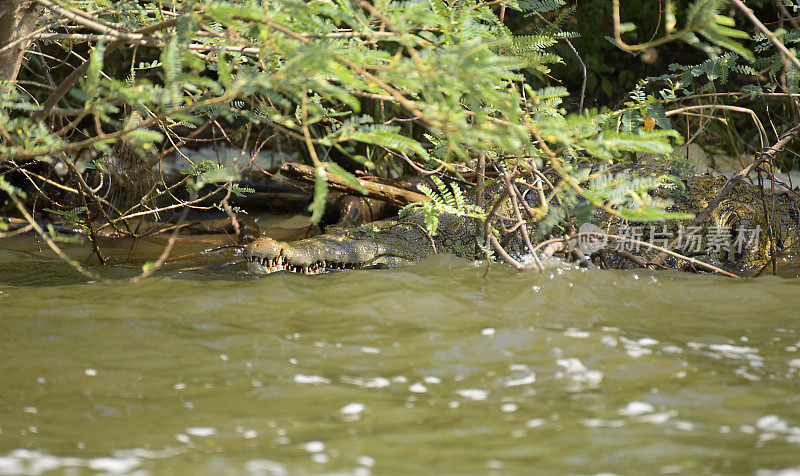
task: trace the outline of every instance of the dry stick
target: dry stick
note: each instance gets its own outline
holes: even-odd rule
[[[232,244],[228,244],[212,248],[207,249],[200,251],[178,256],[173,258],[172,261],[173,263],[178,260],[185,259],[190,257],[201,256],[209,253],[231,248],[242,249],[244,248],[244,245]]]
[[[792,15],[788,11],[784,5],[782,0],[775,0],[775,3],[779,8],[784,16],[786,17],[796,30],[800,31],[800,26]]]
[[[85,269],[81,264],[67,256],[39,225],[24,206],[14,194],[9,194],[9,195],[17,208],[23,216],[54,252],[63,260],[72,266],[83,275],[97,281],[103,280],[103,278]]]
[[[208,119],[202,126],[196,129],[190,134],[186,137],[180,138],[179,142],[175,143],[169,148],[160,153],[160,158],[163,159],[167,155],[185,145],[187,141],[191,140],[201,133],[212,123],[212,119]]]
[[[38,3],[63,17],[67,18],[79,24],[96,31],[123,41],[137,44],[145,40],[145,36],[140,33],[131,33],[107,26],[93,18],[84,12],[80,12],[74,11],[52,0],[34,0]]]
[[[794,65],[800,70],[800,60],[776,37],[774,33],[767,28],[754,14],[752,10],[745,5],[741,0],[732,0],[732,3],[743,12],[746,17],[751,21],[755,27],[768,37],[773,44],[779,49],[784,56],[794,63]]]
[[[99,282],[110,284],[135,283],[149,276],[163,265],[169,255],[178,235],[180,227],[176,228],[169,240],[167,245],[162,253],[153,265],[137,276],[121,280],[107,279],[101,277],[84,268],[79,262],[70,258],[39,225],[34,219],[27,209],[14,194],[9,194],[16,207],[31,226],[57,255],[83,275]],[[180,219],[179,224],[184,220],[188,211],[186,207]]]
[[[477,191],[477,205],[481,211],[485,211],[485,198],[484,187],[486,175],[486,151],[481,151],[478,158]],[[483,228],[483,224],[480,220],[476,221],[475,237],[481,236],[481,231]],[[483,244],[486,245],[486,236],[483,234]],[[476,247],[476,254],[479,249],[480,248]]]
[[[703,262],[680,254],[659,246],[646,242],[617,235],[595,232],[582,232],[576,234],[544,241],[537,245],[534,252],[550,244],[559,242],[566,243],[580,237],[594,236],[609,239],[619,240],[654,249],[699,266],[729,277],[739,278],[739,276],[712,265]]]
[[[110,41],[118,39],[119,36],[111,34],[106,35],[102,34],[37,34],[30,37],[35,40],[70,41],[80,42],[97,41]],[[192,43],[187,45],[187,49],[193,51],[226,51],[250,54],[259,54],[263,49],[252,47],[244,47],[234,46],[216,45],[197,43]],[[154,39],[143,39],[128,42],[136,45],[145,46],[159,47],[164,44],[162,41]]]
[[[578,60],[582,68],[582,80],[580,97],[579,110],[579,115],[582,115],[583,111],[585,95],[587,80],[587,70],[585,65],[582,59],[577,50],[568,39],[565,38],[565,42],[572,51]]]
[[[516,188],[513,187],[511,178],[507,172],[503,172],[503,178],[506,187],[509,191],[509,195],[511,199],[513,210],[523,237],[524,243],[531,252],[534,263],[539,270],[543,270],[543,266],[536,255],[533,251],[534,248],[532,244],[523,218],[520,211],[517,198]]]
[[[357,179],[358,183],[367,190],[366,196],[386,201],[391,203],[396,206],[403,207],[411,203],[422,201],[429,201],[430,198],[422,194],[400,188],[359,179]],[[296,163],[285,163],[280,167],[280,172],[285,175],[293,177],[303,181],[314,183],[316,171],[313,167]],[[332,188],[345,191],[354,191],[354,187],[349,182],[338,176],[326,172],[326,180]]]
[[[184,221],[189,211],[189,207],[185,207],[177,223],[177,227],[173,232],[168,241],[167,245],[162,253],[159,257],[153,264],[151,267],[145,270],[138,276],[124,280],[116,280],[110,281],[116,283],[134,283],[139,281],[148,277],[165,263],[171,251],[178,236],[181,227],[180,226]]]
[[[624,259],[626,259],[634,263],[642,268],[647,268],[647,262],[629,252],[622,250],[609,250],[613,253]]]
[[[492,226],[491,223],[493,218],[497,213],[501,205],[509,196],[509,189],[503,189],[503,191],[498,199],[494,203],[492,208],[484,221],[484,235],[485,239],[500,256],[507,262],[519,270],[527,269],[527,266],[511,257],[504,249],[501,244],[494,235],[491,230]],[[487,268],[486,272],[488,273],[491,262],[489,255],[489,248],[487,245],[485,255],[486,256]]]
[[[32,225],[28,224],[27,225],[8,231],[0,231],[0,239],[4,238],[8,238],[26,233],[33,229]]]
[[[758,153],[754,161],[728,180],[710,203],[693,221],[688,227],[693,227],[702,224],[733,188],[737,184],[742,181],[755,168],[765,161],[773,159],[776,154],[790,141],[800,132],[800,123],[784,133],[774,145],[770,147],[765,151]],[[651,262],[651,264],[660,265],[665,257],[662,253]],[[669,244],[667,249],[671,250],[681,241],[679,236]]]
[[[97,238],[96,232],[89,211],[88,205],[85,194],[83,191],[79,194],[84,210],[84,214],[86,225],[89,230],[89,236],[92,243],[93,249],[101,264],[104,265],[106,264],[106,260],[102,254]]]
[[[748,108],[721,104],[705,104],[701,105],[687,106],[678,108],[665,112],[665,116],[669,117],[676,114],[684,113],[688,111],[700,109],[712,109],[712,111],[716,109],[745,113],[750,115],[758,129],[761,142],[763,147],[767,138],[767,134],[764,127],[753,110]]]

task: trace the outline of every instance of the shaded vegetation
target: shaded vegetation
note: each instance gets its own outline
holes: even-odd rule
[[[221,1],[126,2],[37,0],[32,4],[44,15],[19,38],[8,38],[3,52],[24,44],[27,52],[16,82],[8,83],[0,104],[0,185],[5,212],[24,216],[55,249],[57,234],[39,227],[31,208],[68,220],[83,228],[102,262],[95,234],[108,228],[123,236],[136,236],[135,220],[190,207],[207,207],[204,201],[219,190],[217,207],[236,219],[228,198],[251,191],[237,184],[243,172],[257,170],[246,157],[229,167],[194,159],[188,145],[224,142],[249,150],[293,150],[317,170],[310,211],[315,222],[323,216],[329,173],[359,188],[356,172],[391,178],[411,172],[456,179],[469,188],[500,180],[538,190],[537,199],[516,212],[520,219],[535,223],[540,236],[565,233],[559,226],[569,214],[588,215],[594,207],[628,220],[651,220],[669,217],[668,202],[651,196],[667,174],[680,172],[685,165],[671,156],[674,144],[696,141],[729,153],[754,154],[796,124],[799,64],[792,49],[798,39],[796,2],[749,2],[761,8],[755,16],[738,0],[661,1],[620,9],[618,0],[571,3],[562,0],[476,1]],[[659,157],[646,177],[616,173],[617,165],[640,161],[644,153]],[[167,178],[159,165],[177,150],[183,174]],[[433,205],[465,209],[443,184]],[[480,202],[467,213],[485,213],[493,207]],[[776,164],[786,168],[795,161],[790,155]],[[433,229],[435,208],[425,205]],[[758,17],[768,26],[765,34],[758,28]]]

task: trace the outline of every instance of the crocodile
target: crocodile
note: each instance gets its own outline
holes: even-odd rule
[[[417,212],[395,220],[381,221],[354,228],[328,227],[325,234],[296,241],[284,242],[268,238],[259,238],[245,246],[243,254],[249,269],[258,273],[285,271],[304,274],[318,274],[334,270],[382,267],[396,268],[411,265],[433,254],[446,253],[468,258],[475,258],[481,255],[479,243],[482,229],[475,219],[446,213],[440,214],[437,232],[433,237],[426,231],[423,213]],[[738,183],[698,229],[689,228],[690,220],[673,219],[638,227],[642,232],[634,236],[641,242],[652,243],[657,232],[673,238],[679,234],[701,236],[700,241],[682,243],[676,250],[703,262],[757,269],[769,262],[772,252],[788,249],[796,244],[800,228],[800,202],[786,193],[773,193],[745,183]],[[670,211],[698,214],[713,200],[727,179],[705,175],[681,179],[686,187],[666,187],[658,190],[654,195],[673,201]],[[595,213],[592,223],[607,233],[625,235],[634,225],[605,212]],[[500,240],[511,256],[522,257],[527,251],[518,233],[501,233]],[[658,253],[648,246],[634,246],[630,249],[640,262],[650,260]],[[630,267],[632,259],[601,260],[606,267],[619,268]],[[665,261],[668,268],[687,269],[684,261],[671,258]],[[496,229],[504,230],[498,220],[504,220],[502,212],[494,223]],[[605,248],[613,252],[614,244]],[[742,230],[751,233],[742,236]]]

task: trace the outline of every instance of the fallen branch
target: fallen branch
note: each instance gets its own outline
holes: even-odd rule
[[[377,199],[386,201],[401,208],[411,203],[422,201],[430,201],[429,197],[419,193],[388,185],[368,181],[361,179],[357,179],[359,184],[367,190],[366,196]],[[301,164],[288,162],[281,165],[280,172],[285,175],[305,182],[314,183],[316,174],[316,170],[313,167]],[[330,173],[326,173],[326,180],[331,188],[343,191],[358,193],[354,187],[346,180]]]

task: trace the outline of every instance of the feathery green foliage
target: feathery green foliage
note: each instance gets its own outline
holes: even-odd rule
[[[424,184],[419,184],[417,188],[432,200],[412,203],[401,210],[399,216],[404,216],[413,210],[418,209],[422,211],[428,233],[432,236],[436,235],[439,220],[438,215],[443,213],[458,216],[484,219],[484,211],[474,203],[469,203],[466,199],[463,192],[457,183],[451,182],[449,186],[436,176],[432,176],[431,179],[436,187],[436,191]]]
[[[566,28],[574,9],[561,0],[509,0],[497,5],[472,0],[299,2],[295,0],[190,1],[168,0],[157,4],[123,1],[111,9],[103,2],[74,2],[67,7],[95,17],[113,33],[93,34],[74,41],[41,40],[41,47],[76,52],[67,63],[45,65],[46,59],[31,58],[27,80],[0,101],[0,162],[63,162],[78,173],[85,169],[78,157],[88,156],[100,164],[125,145],[139,164],[211,123],[245,145],[264,130],[289,140],[316,169],[315,193],[309,209],[315,222],[322,217],[328,188],[325,175],[335,174],[363,192],[352,171],[360,167],[381,175],[396,175],[414,168],[461,177],[476,172],[476,157],[488,157],[487,168],[526,179],[547,168],[556,179],[547,203],[538,203],[538,230],[543,235],[577,207],[598,207],[633,220],[667,218],[666,204],[649,195],[663,180],[622,174],[611,178],[605,166],[635,159],[642,154],[668,155],[683,136],[675,130],[666,106],[712,86],[729,84],[732,75],[752,76],[765,67],[773,80],[785,66],[765,36],[749,37],[726,12],[723,0],[698,0],[688,5],[682,25],[677,24],[673,3],[666,3],[664,41],[682,41],[707,52],[708,59],[694,66],[673,65],[669,74],[640,81],[621,109],[568,114],[565,100],[571,93],[553,77],[551,67],[570,61],[559,47],[578,34]],[[461,188],[434,179],[438,190],[422,188],[432,201],[408,207],[423,209],[431,234],[435,234],[437,212],[479,216],[485,212],[464,201]],[[248,190],[234,185],[242,168],[224,169],[212,163],[187,163],[185,183],[193,202],[204,185],[217,184],[237,194]],[[499,16],[504,11],[532,22],[523,35],[515,34]],[[64,19],[49,19],[41,31],[70,36],[76,31]],[[788,90],[796,92],[800,76],[791,66],[785,76]],[[788,46],[797,44],[797,32],[775,31]],[[83,66],[86,73],[73,83],[68,75]],[[761,86],[746,84],[740,92],[754,95]],[[622,38],[635,26],[621,23]],[[62,84],[66,95],[55,95]]]

